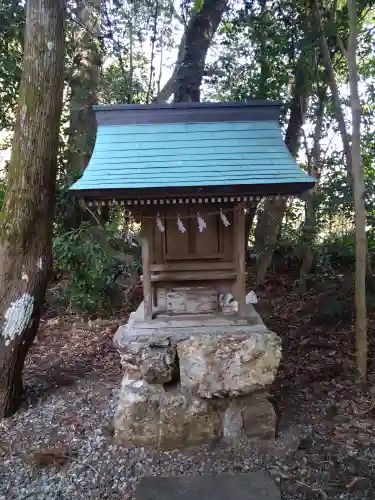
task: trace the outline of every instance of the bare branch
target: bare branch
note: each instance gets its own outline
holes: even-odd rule
[[[339,47],[346,60],[347,60],[348,57],[347,50],[344,45],[343,41],[339,33],[337,35],[337,39]]]
[[[335,74],[334,72],[332,60],[322,20],[320,8],[318,0],[315,0],[313,4],[313,12],[318,32],[319,32],[320,45],[327,77],[333,100],[335,116],[338,124],[347,162],[347,168],[349,180],[351,182],[352,161],[351,160],[351,149],[349,137],[342,108],[340,96]]]
[[[153,26],[152,40],[151,49],[150,70],[149,81],[146,100],[147,104],[149,102],[152,91],[152,85],[155,72],[154,60],[155,56],[155,46],[157,35],[157,30],[159,10],[159,3],[157,0],[154,13]]]
[[[119,42],[115,40],[114,33],[111,21],[108,12],[106,8],[103,8],[102,12],[105,17],[108,26],[110,30],[107,36],[112,40],[115,53],[118,59],[119,65],[124,78],[128,78],[128,73],[125,68],[125,65],[123,59]]]
[[[167,82],[161,90],[157,95],[154,101],[160,103],[167,102],[173,93],[175,81],[176,79],[179,67],[182,62],[184,56],[186,41],[186,32],[182,35],[179,47],[178,54],[173,73]]]
[[[187,24],[185,19],[178,13],[174,4],[174,0],[170,0],[169,3],[172,15],[180,24],[186,28]]]

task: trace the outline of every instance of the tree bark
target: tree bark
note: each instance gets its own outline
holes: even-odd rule
[[[158,93],[155,99],[155,102],[162,103],[167,102],[174,92],[175,83],[178,71],[183,59],[185,51],[186,39],[186,31],[182,36],[179,47],[177,58],[174,69],[173,73],[164,86]]]
[[[300,279],[303,280],[310,273],[314,257],[313,246],[316,236],[316,196],[318,189],[318,180],[313,189],[306,193],[305,212],[305,222],[303,231],[304,235],[304,244],[302,254],[302,261],[300,271]],[[325,86],[318,90],[318,104],[316,112],[316,119],[314,133],[312,150],[311,154],[307,151],[309,167],[309,174],[318,179],[320,173],[321,155],[321,140],[323,123],[327,88]]]
[[[255,98],[260,100],[267,99],[270,88],[268,84],[270,73],[269,61],[267,55],[267,36],[265,31],[260,31],[258,40],[259,46],[259,52],[258,59],[260,70],[260,76],[259,89],[256,93]],[[248,249],[248,244],[253,227],[254,220],[257,208],[256,206],[249,210],[246,217],[246,253]],[[267,0],[259,0],[260,9],[260,13],[259,17],[262,24],[264,23],[266,13],[267,13]]]
[[[353,192],[355,215],[356,239],[356,261],[355,284],[356,322],[356,349],[357,369],[359,377],[362,381],[366,381],[367,367],[367,324],[366,301],[366,262],[367,252],[366,227],[365,204],[364,200],[365,190],[363,167],[361,153],[361,106],[358,89],[357,50],[358,26],[356,0],[348,0],[349,28],[350,28],[348,50],[347,56],[349,73],[350,99],[352,118],[351,169],[353,184]]]
[[[366,301],[366,271],[372,274],[371,266],[368,256],[366,233],[366,217],[364,197],[365,189],[363,168],[361,154],[361,137],[360,133],[361,121],[361,107],[358,90],[358,81],[357,60],[356,56],[358,31],[357,6],[355,0],[348,0],[349,28],[349,37],[348,50],[346,54],[349,72],[350,100],[352,119],[352,137],[351,144],[344,117],[342,106],[326,36],[323,25],[318,0],[315,0],[313,4],[314,15],[319,32],[320,44],[325,66],[326,72],[334,103],[334,107],[346,158],[348,177],[349,183],[352,185],[355,215],[356,239],[356,263],[355,286],[356,318],[356,354],[358,375],[361,380],[365,380],[367,371],[367,324]]]
[[[54,209],[59,127],[61,114],[64,73],[64,34],[65,0],[28,0],[27,5],[23,71],[20,89],[19,103],[4,203],[1,213],[0,246],[0,362],[0,418],[8,416],[17,409],[22,393],[22,373],[25,357],[34,339],[39,324],[40,312],[52,266],[52,221]]]
[[[336,80],[330,51],[321,16],[320,7],[317,0],[313,1],[313,17],[314,15],[319,37],[320,47],[324,63],[328,83],[331,91],[334,108],[334,113],[337,121],[347,163],[347,168],[349,181],[351,182],[352,168],[351,149],[349,136],[346,125],[340,97],[339,90]]]
[[[164,102],[168,100],[173,93],[175,102],[200,102],[200,89],[204,73],[205,59],[213,37],[221,21],[223,15],[228,5],[228,0],[205,0],[199,12],[193,14],[182,37],[179,48],[178,55],[174,71],[171,77],[156,98],[156,102]]]
[[[319,2],[315,0],[313,4],[313,13],[319,35],[320,45],[327,77],[333,100],[335,116],[337,121],[344,150],[346,161],[348,182],[352,187],[354,192],[353,178],[352,169],[353,171],[352,160],[352,146],[350,142],[350,136],[348,132],[342,107],[342,104],[334,71],[332,61],[320,11]],[[366,241],[366,267],[367,273],[370,277],[373,273],[371,262],[367,246],[367,239]],[[345,53],[346,58],[348,61],[348,53]]]
[[[258,202],[254,204],[249,204],[247,208],[247,211],[245,219],[245,248],[246,260],[248,257],[249,242],[253,226],[254,220],[258,206]]]
[[[274,198],[266,201],[264,209],[259,218],[255,231],[255,252],[258,257],[257,284],[262,284],[265,280],[267,272],[271,262],[274,249],[276,245],[281,223],[284,216],[287,200],[284,198]],[[302,53],[297,64],[289,120],[285,137],[285,143],[294,159],[297,155],[299,150],[302,127],[304,123],[310,88],[310,77],[309,72],[306,67],[306,55]]]
[[[101,60],[101,54],[99,41],[100,33],[100,0],[93,0],[89,1],[79,0],[76,12],[76,16],[79,23],[76,29],[77,52],[75,53],[70,83],[71,98],[70,103],[70,121],[68,145],[68,176],[71,183],[84,172],[90,160],[94,146],[97,128],[95,117],[92,106],[97,103]],[[91,220],[90,215],[82,209],[76,201],[70,199],[65,216],[65,226],[70,229],[78,227],[83,220]]]

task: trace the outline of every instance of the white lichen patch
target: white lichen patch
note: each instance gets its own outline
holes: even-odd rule
[[[24,126],[24,124],[26,116],[26,104],[25,104],[20,107],[20,111],[19,112],[21,125]]]
[[[37,262],[37,267],[39,270],[43,270],[43,261],[42,257],[40,257]]]
[[[29,277],[28,276],[24,271],[21,276],[22,281],[24,281],[28,282],[29,281]]]
[[[4,316],[4,322],[1,331],[1,335],[4,339],[5,345],[7,346],[23,333],[30,321],[32,315],[34,303],[34,298],[28,293],[24,293],[20,298],[10,304],[10,305]]]

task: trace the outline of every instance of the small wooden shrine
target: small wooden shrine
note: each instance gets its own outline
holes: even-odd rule
[[[115,333],[114,343],[119,353],[124,376],[113,422],[115,439],[122,444],[174,449],[206,442],[240,442],[244,439],[274,439],[276,416],[266,391],[275,378],[281,357],[281,339],[267,328],[251,304],[246,304],[245,241],[246,210],[264,197],[297,195],[314,186],[314,180],[299,169],[285,146],[278,121],[280,104],[272,101],[250,101],[244,103],[100,106],[95,108],[98,125],[97,139],[91,160],[81,179],[70,189],[88,205],[120,204],[142,222],[142,251],[144,302]],[[231,313],[224,308],[220,296],[232,294],[238,301]]]
[[[218,295],[229,291],[238,301],[238,316],[245,317],[246,276],[245,269],[245,226],[246,210],[264,197],[297,195],[313,187],[315,181],[298,167],[285,146],[279,124],[280,103],[273,101],[249,101],[238,103],[197,103],[162,105],[115,105],[95,107],[98,129],[95,148],[89,165],[82,177],[71,188],[73,194],[89,205],[118,204],[138,215],[142,222],[142,249],[144,304],[144,319],[148,321],[155,317],[219,313]]]

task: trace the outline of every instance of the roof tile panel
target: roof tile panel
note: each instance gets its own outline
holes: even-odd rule
[[[95,147],[90,163],[82,177],[72,186],[71,190],[85,192],[92,190],[130,189],[143,188],[245,185],[301,183],[302,191],[305,184],[308,188],[314,180],[297,166],[284,143],[279,125],[276,121],[261,121],[194,123],[174,123],[118,126],[108,125],[99,126]]]

